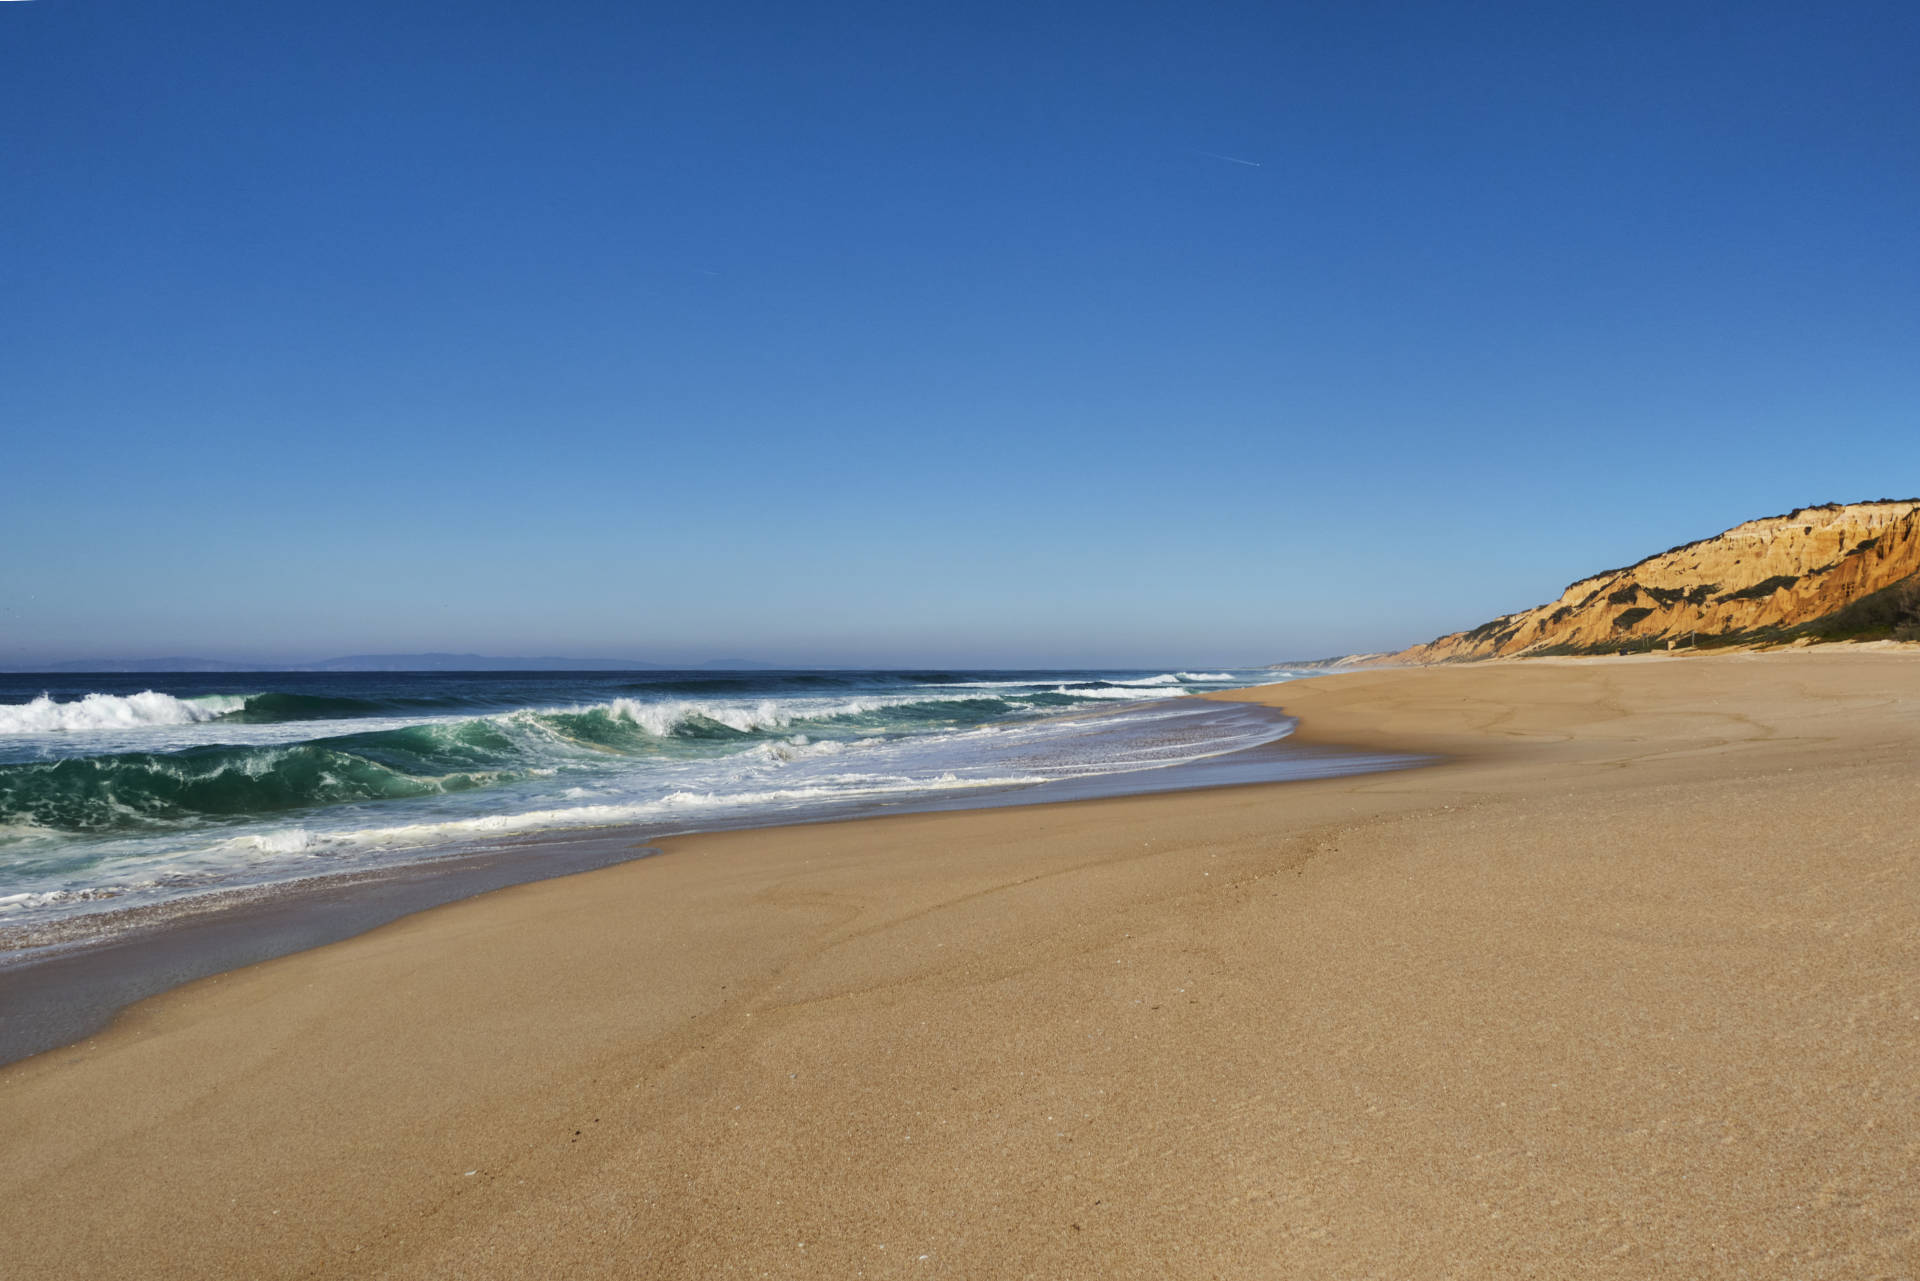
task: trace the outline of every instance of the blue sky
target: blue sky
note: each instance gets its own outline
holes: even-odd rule
[[[881,664],[1234,663],[1401,645],[1551,597],[1570,579],[1797,504],[1920,493],[1920,6],[1893,4],[808,5],[26,3],[0,5],[0,218],[1,662],[173,653],[264,659],[399,650]]]

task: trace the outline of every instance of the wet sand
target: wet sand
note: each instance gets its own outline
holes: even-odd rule
[[[72,916],[38,926],[0,928],[0,1066],[80,1040],[101,1030],[126,1006],[192,981],[349,938],[423,910],[514,885],[575,874],[657,854],[663,837],[683,834],[663,825],[572,829],[510,837],[462,852],[413,862],[189,896],[115,912]],[[1290,736],[1264,745],[1171,766],[903,799],[843,801],[783,825],[847,817],[1013,806],[1380,771],[1425,763],[1422,757],[1346,751],[1296,742]],[[1293,725],[1276,709],[1253,706],[1251,713]]]
[[[133,1007],[96,1039],[0,1070],[0,1271],[25,1276],[1913,1276],[1920,1259],[1920,656],[1814,652],[1508,664],[1341,675],[1236,695],[1282,702],[1308,742],[1448,757],[1418,771],[994,810],[928,814],[667,840],[664,856],[438,907],[350,940],[191,984]]]

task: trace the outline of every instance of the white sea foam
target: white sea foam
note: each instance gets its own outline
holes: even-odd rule
[[[797,722],[830,721],[895,708],[950,701],[954,698],[935,687],[907,693],[843,698],[766,699],[753,702],[666,700],[654,702],[623,698],[604,704],[563,709],[568,714],[582,714],[599,710],[616,719],[626,720],[658,738],[671,736],[676,730],[703,720],[742,733],[788,729]],[[1080,689],[1058,686],[1051,693],[1091,700],[1143,699],[1178,694],[1177,690],[1161,688],[1179,684],[1175,676],[1130,683],[1131,688]]]
[[[312,847],[315,842],[314,834],[302,828],[291,828],[251,834],[245,837],[232,839],[225,843],[228,849],[272,855],[302,852]]]
[[[245,834],[218,843],[213,850],[227,854],[285,854],[354,848],[383,849],[437,845],[537,830],[621,825],[721,810],[753,810],[806,805],[811,802],[871,799],[913,793],[1020,786],[1046,781],[1044,775],[1018,774],[961,777],[950,771],[928,779],[880,775],[840,775],[816,785],[724,791],[679,790],[647,801],[545,808],[520,812],[355,830],[314,831],[296,828]]]
[[[1172,765],[1273,739],[1272,718],[1242,724],[1216,705],[1183,698],[1197,684],[1233,679],[1222,673],[1169,672],[1119,680],[1094,673],[844,690],[748,697],[622,698],[516,711],[343,719],[285,725],[201,724],[244,704],[243,698],[148,698],[182,707],[168,720],[99,719],[94,733],[60,739],[57,752],[124,743],[150,753],[156,741],[267,747],[244,757],[154,762],[155,770],[194,768],[270,773],[294,740],[430,725],[452,756],[435,767],[463,766],[405,799],[369,799],[197,828],[153,827],[151,816],[127,811],[125,827],[83,839],[32,828],[0,831],[11,857],[43,858],[43,841],[60,847],[42,864],[23,863],[0,901],[0,920],[14,922],[223,888],[406,863],[533,831],[638,824],[657,833],[803,816],[932,796]],[[649,737],[684,736],[670,751],[609,747],[608,719]],[[980,718],[929,705],[996,697],[1012,715]],[[511,738],[512,766],[495,772],[492,737],[472,732],[477,721],[496,726]],[[756,736],[753,742],[687,732],[718,726]],[[892,707],[906,710],[884,726],[857,719]],[[4,747],[14,753],[47,749],[25,736]],[[322,743],[327,752],[361,753],[359,743]],[[482,757],[464,765],[469,746]]]
[[[13,735],[195,724],[244,708],[246,696],[213,695],[184,699],[150,690],[130,695],[90,693],[72,702],[58,702],[44,694],[25,704],[0,705],[0,735]]]
[[[963,681],[939,684],[933,684],[923,687],[928,691],[964,690],[1030,690],[1057,683],[1058,677],[1048,679]]]
[[[539,831],[644,824],[661,833],[727,822],[814,811],[819,807],[1028,785],[1059,779],[1177,764],[1275,738],[1272,722],[1221,721],[1218,710],[1171,705],[1142,710],[1147,737],[1122,730],[1122,743],[1106,739],[1121,722],[1108,718],[1055,718],[904,740],[871,738],[856,741],[764,744],[809,760],[809,770],[757,749],[715,760],[677,764],[686,782],[640,797],[570,787],[505,812],[442,814],[407,823],[267,826],[163,854],[144,844],[113,852],[86,873],[90,884],[40,887],[0,897],[0,920],[17,923],[51,913],[94,910],[218,888],[373,867],[420,857],[416,850],[453,855],[493,839]],[[984,757],[967,750],[956,765],[949,744],[990,732],[1005,740],[1000,749]],[[875,748],[877,757],[848,751]]]
[[[1177,687],[1177,681],[1170,684],[1148,684],[1144,682],[1136,682],[1122,688],[1075,688],[1064,686],[1056,687],[1050,692],[1074,698],[1101,701],[1140,701],[1148,699],[1182,697],[1186,691]]]
[[[789,728],[795,720],[828,720],[927,701],[925,695],[876,696],[838,700],[812,699],[779,700],[763,699],[752,703],[678,700],[651,702],[620,698],[605,706],[609,715],[632,722],[659,738],[670,735],[678,728],[703,720],[743,733]]]
[[[797,735],[790,739],[762,744],[750,750],[753,755],[765,760],[784,764],[805,758],[835,755],[845,750],[845,744],[838,740],[810,741],[806,735]]]
[[[614,699],[609,703],[500,714],[498,720],[513,721],[550,713],[577,714],[599,711],[634,724],[653,736],[666,737],[689,724],[705,721],[743,733],[785,730],[798,721],[834,720],[894,708],[984,695],[985,691],[1047,690],[1045,682],[969,682],[899,693],[833,698],[764,699],[755,701]],[[152,690],[130,695],[91,693],[75,701],[59,702],[44,694],[27,703],[0,705],[0,736],[135,730],[163,727],[191,727],[245,708],[245,695],[209,695],[185,699]],[[462,717],[441,715],[221,727],[222,742],[298,741],[330,733],[367,733],[424,724],[458,724]],[[1113,682],[1098,690],[1055,686],[1049,692],[1069,697],[1100,701],[1161,696],[1190,674],[1166,674],[1135,681]],[[128,740],[126,746],[137,746],[143,740]]]
[[[1176,674],[1178,679],[1185,682],[1225,682],[1235,680],[1235,676],[1230,673],[1200,673],[1183,671]]]

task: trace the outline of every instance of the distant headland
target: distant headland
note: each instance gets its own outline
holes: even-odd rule
[[[1920,641],[1920,499],[1820,505],[1743,523],[1712,537],[1672,548],[1623,569],[1609,570],[1574,582],[1555,600],[1394,654],[1355,656],[1353,663],[1426,664],[1484,659],[1886,639]]]

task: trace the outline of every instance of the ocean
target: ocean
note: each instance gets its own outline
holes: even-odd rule
[[[0,676],[0,927],[34,927],[119,911],[194,895],[429,861],[540,833],[619,826],[657,835],[992,799],[1061,780],[1107,779],[1120,792],[1145,772],[1223,756],[1284,738],[1293,722],[1267,709],[1185,696],[1288,678],[1299,673],[1262,671],[728,671]],[[1302,757],[1301,775],[1332,769]]]

